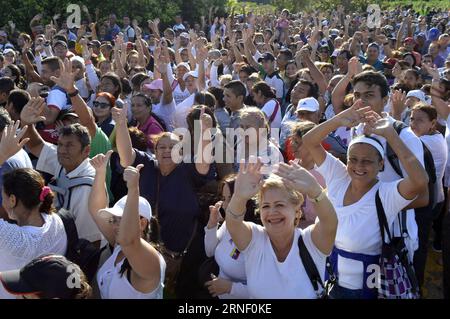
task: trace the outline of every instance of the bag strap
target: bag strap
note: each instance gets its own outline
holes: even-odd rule
[[[379,195],[379,191],[378,189],[375,196],[375,200],[377,213],[380,229],[382,240],[383,243],[387,243],[385,241],[385,229],[388,236],[390,243],[392,239],[387,221],[386,214],[385,216],[385,211],[382,204],[381,199]]]
[[[75,247],[79,239],[78,234],[75,223],[73,218],[70,214],[66,209],[60,209],[58,212],[58,216],[59,216],[63,223],[67,238],[67,247]]]
[[[269,124],[271,124],[274,120],[278,111],[280,106],[278,101],[275,98],[274,100],[276,104],[273,112],[269,119]]]
[[[386,143],[386,156],[389,162],[394,170],[399,176],[403,178],[403,173],[401,169],[399,160],[397,155],[392,149],[389,144],[390,143]],[[394,121],[393,126],[398,135],[400,135],[401,131],[405,128],[407,127],[404,123],[399,121]]]
[[[315,264],[304,242],[303,237],[304,236],[300,235],[298,240],[299,252],[303,265],[316,293],[318,292],[319,288],[319,283],[322,288],[325,288],[319,273]]]

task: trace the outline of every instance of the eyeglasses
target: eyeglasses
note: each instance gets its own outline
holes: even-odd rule
[[[110,104],[108,103],[106,103],[95,101],[94,100],[93,105],[95,108],[99,108],[103,109],[110,108]]]
[[[118,217],[114,216],[110,218],[109,217],[108,223],[109,221],[109,224],[115,225],[119,225],[121,221],[121,217]]]

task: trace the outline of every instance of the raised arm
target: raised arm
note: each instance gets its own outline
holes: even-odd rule
[[[99,154],[90,160],[91,165],[95,168],[95,176],[91,191],[89,195],[88,204],[88,208],[91,215],[96,224],[103,235],[107,240],[109,244],[113,247],[115,246],[115,233],[112,225],[102,214],[101,210],[102,210],[108,207],[108,198],[106,184],[106,174],[109,160],[113,151],[111,150],[104,154]]]
[[[38,133],[35,128],[34,124],[45,120],[45,117],[42,115],[46,106],[44,98],[31,98],[29,102],[25,105],[20,114],[21,120],[22,125],[28,125],[28,129],[24,137],[29,138],[29,142],[27,144],[27,148],[33,156],[39,157],[40,154],[44,145],[44,141]]]
[[[348,71],[346,75],[341,79],[333,90],[331,97],[331,101],[336,115],[343,110],[344,100],[346,93],[347,88],[351,81],[352,77],[362,71],[362,66],[357,57],[350,58],[348,65]]]
[[[202,175],[206,175],[209,172],[210,166],[213,161],[213,156],[210,149],[212,136],[211,135],[211,131],[213,122],[211,116],[205,113],[205,105],[201,111],[200,118],[200,125],[201,137],[199,143],[198,151],[196,155],[195,167],[198,173]]]
[[[124,254],[128,260],[133,271],[137,274],[139,278],[145,281],[144,285],[148,290],[152,291],[158,287],[162,275],[161,270],[159,253],[152,245],[142,238],[141,221],[139,213],[139,197],[140,193],[139,189],[140,169],[144,166],[141,164],[136,167],[127,167],[124,172],[124,180],[126,181],[128,190],[127,198],[123,213],[122,219],[120,223],[119,232],[117,237],[117,241],[120,245]]]
[[[116,144],[120,159],[120,166],[125,167],[131,166],[134,162],[136,157],[136,153],[132,146],[131,139],[128,130],[127,119],[128,103],[125,103],[122,109],[115,107],[114,106],[111,110],[112,117],[116,124],[115,128],[116,130]]]
[[[310,57],[309,51],[307,48],[303,48],[300,53],[303,63],[305,63],[307,68],[309,69],[311,76],[313,80],[318,86],[321,94],[323,94],[327,91],[328,84],[323,74],[317,67]]]
[[[207,48],[203,47],[197,51],[197,53],[198,69],[198,87],[199,91],[207,90],[206,89],[206,79],[205,64],[205,60],[206,60],[208,56],[208,52]]]
[[[313,200],[311,202],[316,212],[317,212],[318,220],[315,224],[311,234],[313,243],[323,254],[328,255],[331,253],[334,245],[338,222],[335,210],[328,197],[323,195],[324,190],[310,173],[299,165],[292,162],[291,165],[281,163],[276,174],[282,177],[283,181],[289,188],[294,189],[307,196],[308,198],[317,199],[317,201]]]
[[[358,99],[353,106],[335,116],[331,119],[320,124],[307,133],[303,138],[303,143],[310,153],[316,165],[320,166],[326,160],[326,152],[321,143],[328,135],[330,133],[343,126],[348,127],[352,127],[358,125],[364,117],[364,113],[370,110],[370,107],[363,107],[363,102]]]
[[[2,136],[0,142],[0,167],[11,157],[21,150],[25,144],[29,141],[29,138],[24,137],[28,127],[26,124],[19,132],[18,129],[20,125],[20,121],[13,121],[3,129]]]
[[[79,116],[80,123],[87,128],[92,139],[95,137],[97,131],[97,127],[94,116],[89,112],[88,107],[84,101],[78,93],[76,96],[70,97],[73,111]],[[76,72],[72,72],[72,62],[66,59],[63,64],[60,60],[60,68],[61,72],[59,77],[51,77],[51,80],[61,87],[67,92],[69,96],[76,92],[75,81]]]
[[[226,210],[226,226],[238,250],[242,251],[246,249],[250,243],[252,238],[252,233],[251,226],[246,222],[244,222],[244,218],[246,211],[246,205],[247,201],[257,194],[262,183],[262,176],[260,172],[262,165],[259,159],[256,164],[247,163],[249,164],[240,163],[239,172],[236,179],[234,192],[230,202]]]
[[[398,157],[407,174],[399,183],[398,188],[399,193],[406,199],[413,200],[427,188],[428,180],[428,176],[424,168],[416,157],[400,138],[388,118],[383,118],[372,110],[370,114],[365,116],[366,119],[365,134],[376,134],[384,137],[389,145]]]
[[[167,105],[173,102],[173,93],[172,89],[171,84],[168,77],[168,72],[171,72],[169,63],[170,63],[169,53],[168,52],[167,47],[163,47],[165,48],[162,48],[162,53],[159,58],[158,61],[158,65],[156,65],[156,67],[161,74],[161,78],[163,82],[163,92],[162,101],[163,105]]]

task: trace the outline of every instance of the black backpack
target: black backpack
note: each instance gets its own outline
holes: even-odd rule
[[[102,252],[106,247],[106,246],[100,249],[98,248],[88,240],[79,238],[74,219],[70,214],[70,212],[64,209],[59,209],[58,214],[63,222],[67,237],[67,251],[65,255],[67,259],[73,262],[79,266],[86,276],[89,282],[91,282],[97,272],[100,256]]]
[[[423,147],[424,157],[424,163],[425,169],[429,178],[428,186],[429,194],[429,202],[428,206],[432,209],[436,206],[437,202],[438,187],[437,182],[436,170],[433,157],[430,151],[422,141],[421,142]],[[395,171],[399,176],[403,178],[403,175],[398,157],[389,145],[387,142],[386,155],[389,162]],[[394,128],[399,135],[404,128],[407,128],[407,125],[399,121],[395,121],[393,125]]]

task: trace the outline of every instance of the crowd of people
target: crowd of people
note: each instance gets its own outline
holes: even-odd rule
[[[204,18],[191,26],[176,15],[173,27],[161,28],[159,18],[140,24],[127,15],[119,22],[115,14],[95,21],[90,17],[71,30],[65,21],[36,15],[30,22],[30,30],[16,30],[14,24],[0,32],[0,186],[2,190],[0,214],[0,298],[100,298],[104,299],[219,298],[312,299],[320,297],[347,299],[404,298],[403,286],[386,296],[386,248],[402,243],[400,263],[410,298],[424,297],[426,264],[429,247],[442,254],[444,298],[450,298],[450,216],[447,192],[450,184],[450,13],[435,11],[422,15],[409,8],[382,11],[378,26],[373,26],[366,12],[348,12],[341,5],[334,10],[292,13],[285,9],[277,16],[248,14]]]

